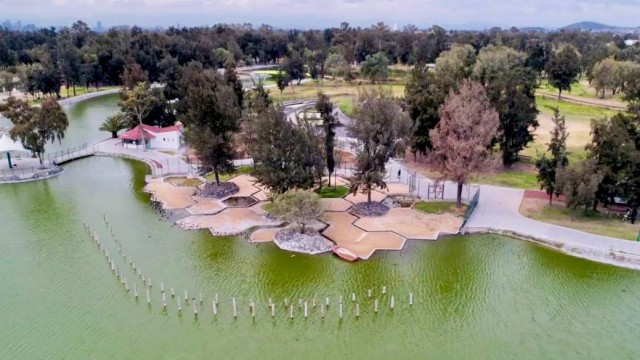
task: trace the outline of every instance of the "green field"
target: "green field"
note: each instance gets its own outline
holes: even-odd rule
[[[329,187],[324,187],[320,190],[315,192],[322,198],[342,198],[349,194],[349,188],[345,186],[337,186],[335,187],[331,186]]]

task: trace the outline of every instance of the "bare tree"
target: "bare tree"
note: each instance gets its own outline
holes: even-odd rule
[[[483,87],[479,83],[468,80],[464,80],[461,84],[459,93],[451,92],[440,110],[441,120],[435,128],[429,132],[433,147],[428,157],[428,161],[432,168],[440,173],[443,179],[447,179],[457,183],[457,208],[461,206],[462,187],[473,175],[491,168],[499,159],[491,148],[492,140],[498,135],[499,119],[497,111],[491,107]]]

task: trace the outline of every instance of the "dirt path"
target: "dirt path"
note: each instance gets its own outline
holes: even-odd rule
[[[616,110],[627,110],[627,106],[622,102],[612,99],[607,99],[587,98],[581,97],[565,94],[563,94],[561,99],[565,101],[586,105],[599,107],[611,109]],[[545,97],[549,97],[557,100],[557,94],[553,94],[545,92],[537,91],[536,94]]]

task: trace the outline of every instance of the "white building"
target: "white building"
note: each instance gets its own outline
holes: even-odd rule
[[[139,125],[118,137],[122,140],[122,145],[127,148],[136,149],[143,149],[144,145],[148,149],[173,150],[178,150],[182,145],[182,133],[183,127],[181,123],[177,123],[176,125],[168,127],[162,128],[146,125],[141,129],[140,125]]]

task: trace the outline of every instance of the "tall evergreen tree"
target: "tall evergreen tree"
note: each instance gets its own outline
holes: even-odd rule
[[[318,100],[316,104],[316,109],[321,115],[323,123],[324,135],[324,145],[326,164],[329,179],[328,186],[331,184],[331,177],[335,169],[335,158],[334,154],[335,138],[335,130],[336,120],[333,114],[333,103],[329,101],[328,96],[322,93],[318,93]]]
[[[541,186],[549,196],[549,205],[552,204],[553,195],[560,195],[562,189],[556,187],[556,174],[558,169],[568,165],[568,160],[566,148],[566,142],[568,135],[565,122],[565,117],[560,114],[559,109],[557,107],[553,108],[554,114],[552,120],[554,127],[551,133],[551,139],[548,145],[549,156],[544,152],[536,161],[536,166],[538,170],[537,179]]]
[[[210,171],[214,172],[216,185],[220,183],[219,174],[228,173],[234,169],[233,161],[235,152],[233,141],[234,135],[239,129],[239,122],[241,114],[237,96],[234,90],[216,70],[202,70],[201,65],[195,63],[189,65],[180,82],[180,86],[183,96],[180,100],[179,113],[178,117],[185,126],[185,135],[188,142],[195,150],[202,164],[202,170],[206,172]]]

